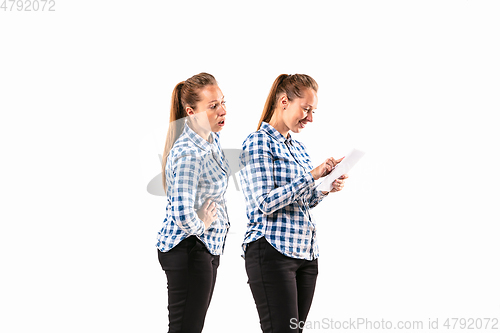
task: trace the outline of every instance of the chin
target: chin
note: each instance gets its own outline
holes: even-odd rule
[[[215,125],[217,126],[212,126],[211,129],[212,132],[220,132],[223,128],[219,126]]]

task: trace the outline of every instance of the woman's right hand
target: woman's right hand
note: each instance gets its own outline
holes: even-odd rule
[[[332,157],[330,157],[325,160],[322,164],[315,168],[310,172],[314,179],[314,180],[318,180],[318,179],[327,175],[332,171],[334,167],[344,159],[344,157],[340,158],[341,159],[336,160]]]
[[[197,212],[198,217],[202,220],[205,226],[205,230],[207,230],[214,221],[216,220],[217,216],[217,206],[215,202],[210,200],[211,199],[207,199],[203,205]]]

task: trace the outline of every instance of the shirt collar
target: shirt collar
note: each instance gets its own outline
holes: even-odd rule
[[[189,127],[188,123],[186,122],[184,126],[184,131],[190,140],[203,150],[207,151],[211,151],[212,150],[212,146],[211,145],[208,141],[204,139],[193,130]],[[211,131],[208,137],[212,136],[212,143],[216,142],[215,141]]]
[[[260,128],[268,134],[279,142],[282,143],[288,142],[290,144],[294,143],[293,142],[292,137],[290,133],[288,134],[289,138],[286,138],[277,130],[272,126],[266,122],[263,121]]]

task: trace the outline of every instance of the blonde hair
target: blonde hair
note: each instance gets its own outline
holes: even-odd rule
[[[302,90],[309,88],[317,92],[318,90],[318,84],[313,78],[305,74],[296,74],[292,75],[284,74],[280,74],[275,80],[272,86],[266,101],[263,112],[258,124],[257,130],[259,130],[262,122],[269,122],[274,114],[279,97],[284,93],[290,102],[294,99],[302,97]]]
[[[169,126],[167,133],[165,145],[162,160],[162,178],[164,190],[166,194],[166,177],[165,172],[167,157],[175,142],[179,137],[183,130],[184,122],[179,120],[187,116],[186,107],[190,107],[195,110],[197,101],[198,103],[201,99],[199,93],[205,86],[218,84],[214,77],[210,74],[202,72],[193,76],[185,81],[178,83],[173,90],[171,102]]]

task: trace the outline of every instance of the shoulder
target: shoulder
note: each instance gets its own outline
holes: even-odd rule
[[[204,159],[207,153],[203,150],[196,146],[192,141],[185,137],[181,136],[175,143],[170,152],[168,158],[168,165],[173,168],[181,166],[186,166],[186,164],[196,164],[201,163]]]
[[[253,132],[246,138],[242,145],[243,150],[250,150],[263,149],[270,148],[273,144],[273,140],[267,133],[262,130],[258,130],[260,131]]]
[[[246,165],[252,161],[259,161],[263,157],[268,157],[274,155],[275,145],[274,139],[269,136],[265,131],[260,130],[250,134],[245,140],[242,145],[242,150],[240,154],[240,162],[242,165]]]

